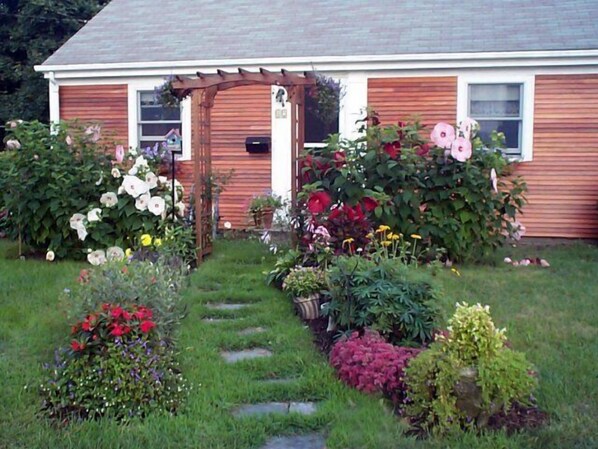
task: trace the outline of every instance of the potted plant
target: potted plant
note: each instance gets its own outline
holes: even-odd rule
[[[253,197],[249,205],[249,212],[253,218],[256,227],[261,228],[270,229],[272,225],[274,213],[278,208],[282,207],[283,203],[281,198],[274,194],[265,194],[259,195]]]
[[[319,317],[319,311],[320,291],[325,287],[324,276],[322,271],[314,267],[298,267],[291,270],[283,283],[283,290],[287,292],[295,304],[302,319],[307,320],[312,320]]]

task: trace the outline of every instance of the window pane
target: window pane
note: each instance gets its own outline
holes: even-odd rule
[[[175,120],[180,120],[180,107],[167,107],[160,105],[157,100],[156,95],[152,92],[140,92],[140,113],[141,121],[152,121]]]
[[[475,85],[470,85],[470,111],[469,115],[474,118],[477,117],[520,117],[521,91],[521,85],[517,84],[477,84]]]
[[[180,129],[180,123],[153,123],[149,124],[140,124],[141,132],[141,136],[164,137],[172,129]]]
[[[504,133],[505,135],[507,149],[520,149],[520,130],[521,120],[480,120],[478,122],[480,126],[480,130],[479,134],[483,142],[490,142],[490,135],[493,130]]]
[[[305,133],[305,143],[319,143],[326,139],[328,135],[338,133],[339,129],[339,117],[338,113],[326,123],[316,114],[317,104],[316,100],[309,95],[305,95],[305,121],[304,125]]]

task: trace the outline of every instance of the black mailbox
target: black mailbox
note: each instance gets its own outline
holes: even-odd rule
[[[260,136],[256,137],[246,137],[245,143],[246,151],[253,154],[256,153],[269,153],[271,148],[271,137],[267,136]]]

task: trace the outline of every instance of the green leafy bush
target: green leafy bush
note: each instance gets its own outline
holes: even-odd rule
[[[468,306],[464,303],[458,304],[456,314],[450,319],[447,335],[440,335],[437,341],[414,359],[406,370],[406,381],[409,391],[409,402],[405,410],[414,423],[425,430],[440,433],[463,427],[484,427],[491,415],[508,408],[515,402],[527,402],[537,383],[530,365],[526,360],[524,354],[514,351],[505,346],[504,330],[497,330],[493,323],[487,306]]]
[[[301,252],[295,249],[290,249],[279,256],[276,261],[274,268],[270,272],[266,272],[266,284],[275,286],[278,288],[282,288],[283,282],[286,277],[291,271],[295,267],[301,262],[302,258]]]
[[[358,256],[343,256],[338,258],[328,273],[328,289],[325,295],[329,301],[323,308],[325,314],[330,316],[342,332],[369,327],[378,332],[393,343],[409,341],[422,343],[428,341],[432,338],[437,311],[434,303],[436,299],[434,291],[429,281],[421,274],[418,279],[414,279],[413,271],[391,260],[383,260],[377,263]]]
[[[525,183],[519,178],[511,178],[511,165],[492,142],[490,149],[474,136],[474,131],[463,126],[456,130],[448,124],[437,124],[453,133],[453,141],[443,144],[432,131],[433,143],[422,137],[423,129],[418,122],[396,126],[369,126],[363,137],[353,140],[343,140],[337,135],[329,137],[326,148],[308,149],[301,161],[301,174],[304,184],[299,196],[304,206],[300,212],[303,222],[309,224],[301,229],[303,239],[320,225],[326,226],[336,249],[342,249],[342,241],[350,237],[357,239],[366,234],[362,230],[351,236],[351,230],[333,222],[340,211],[351,210],[353,216],[371,222],[372,227],[387,225],[396,232],[408,236],[415,233],[422,236],[421,244],[429,247],[446,249],[449,258],[457,260],[479,258],[489,253],[517,231],[516,216],[524,204]],[[459,152],[460,144],[468,151]],[[360,246],[356,239],[356,250]]]
[[[283,281],[283,290],[287,292],[292,297],[307,297],[315,293],[318,293],[325,287],[324,274],[320,269],[313,267],[298,267],[292,269]]]
[[[179,268],[168,265],[160,261],[154,263],[141,261],[133,261],[128,264],[114,262],[88,270],[82,270],[79,280],[80,285],[65,296],[65,306],[71,319],[76,319],[98,309],[105,303],[114,304],[134,304],[147,306],[154,311],[154,320],[164,335],[171,336],[185,314],[178,292],[185,281],[184,272]]]
[[[187,387],[178,368],[173,347],[167,342],[159,338],[159,329],[153,320],[153,311],[148,307],[104,304],[73,327],[71,349],[57,352],[54,365],[49,367],[50,379],[41,386],[44,414],[51,418],[67,421],[74,419],[93,419],[105,416],[121,420],[144,416],[153,411],[175,412],[185,395]]]
[[[98,143],[93,134],[87,134],[79,128],[70,134],[65,124],[53,128],[54,132],[46,125],[36,121],[20,123],[14,128],[8,128],[8,138],[13,148],[8,169],[2,173],[1,187],[5,205],[10,213],[7,226],[10,238],[20,237],[25,244],[40,251],[53,250],[58,258],[69,255],[82,254],[83,244],[71,234],[69,219],[74,213],[85,207],[103,191],[103,186],[98,184],[104,171],[110,173],[111,165],[110,158]]]

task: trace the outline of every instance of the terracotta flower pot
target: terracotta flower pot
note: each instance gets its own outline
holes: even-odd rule
[[[305,320],[311,320],[315,319],[319,317],[320,308],[319,299],[319,295],[316,293],[305,297],[297,297],[293,299],[293,301],[298,311],[301,318]]]
[[[272,227],[273,220],[274,214],[274,209],[269,207],[265,208],[263,208],[261,212],[262,216],[262,224],[265,229],[271,229]]]

